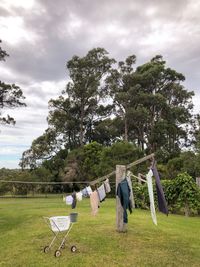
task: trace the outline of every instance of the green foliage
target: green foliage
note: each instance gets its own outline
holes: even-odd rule
[[[192,176],[192,177],[196,177],[198,174],[198,157],[195,153],[191,151],[186,151],[188,152],[183,152],[177,157],[173,158],[169,160],[166,166],[167,170],[167,178],[172,178],[176,177],[178,173],[182,172],[186,172]]]
[[[147,154],[155,151],[160,163],[167,163],[168,160],[178,156],[183,146],[187,147],[191,145],[193,141],[191,137],[192,132],[192,128],[198,122],[193,122],[192,107],[192,97],[194,93],[185,89],[182,83],[185,79],[184,75],[166,66],[166,64],[161,55],[157,55],[148,62],[134,69],[134,65],[136,61],[136,55],[129,56],[123,61],[118,62],[117,67],[113,65],[116,61],[110,57],[107,51],[103,48],[93,48],[84,57],[74,56],[67,63],[67,68],[69,72],[70,80],[60,96],[56,99],[51,99],[49,103],[48,128],[44,134],[33,141],[31,148],[24,152],[22,159],[21,166],[31,167],[41,163],[48,157],[50,158],[63,148],[72,150],[89,143],[96,141],[103,145],[111,145],[117,141],[122,140],[131,142]],[[196,139],[198,139],[198,131],[195,131]],[[192,167],[187,166],[185,170]]]
[[[161,180],[162,184],[168,206],[169,211],[172,213],[181,213],[184,211],[185,215],[188,216],[191,214],[198,214],[200,209],[200,188],[196,184],[191,176],[186,173],[180,173],[175,179],[171,180]],[[144,209],[149,209],[149,198],[147,184],[141,184],[134,180],[133,181],[133,190],[135,201],[136,207]],[[154,196],[155,206],[158,207],[156,190],[155,183],[153,183]]]
[[[101,155],[101,160],[99,166],[99,175],[104,175],[109,172],[113,171],[116,167],[117,164],[120,164],[125,165],[130,163],[143,156],[143,152],[133,144],[126,142],[117,142],[112,145],[112,146],[104,148]]]
[[[19,86],[18,86],[14,84],[8,84],[4,82],[0,81],[0,124],[15,124],[15,122],[14,118],[10,117],[9,115],[3,116],[3,114],[1,110],[9,108],[13,108],[25,106],[27,105],[22,101],[26,98],[23,95],[23,93]],[[8,55],[0,46],[0,61],[5,61],[5,57],[9,56]],[[1,45],[1,41],[0,39],[0,43]]]
[[[196,184],[193,179],[189,174],[185,173],[180,173],[174,181],[174,185],[176,192],[176,199],[178,204],[180,208],[184,208],[185,210],[185,215],[188,216],[191,212],[193,210],[199,210],[200,208],[200,190]]]
[[[76,180],[83,181],[89,181],[106,174],[116,169],[116,164],[127,164],[141,157],[143,154],[139,149],[132,144],[125,142],[115,142],[112,146],[108,147],[102,145],[95,142],[93,142],[78,149],[76,149],[70,152],[66,160],[66,166],[65,171],[63,174],[63,179],[70,181]]]

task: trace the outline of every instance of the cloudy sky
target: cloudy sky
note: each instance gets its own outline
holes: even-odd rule
[[[26,97],[27,108],[9,110],[9,114],[14,116],[17,122],[15,126],[0,126],[0,167],[14,168],[18,167],[19,160],[23,151],[30,147],[32,140],[41,135],[47,127],[48,103],[49,99],[57,97],[66,84],[68,77],[66,62],[74,55],[84,56],[89,50],[95,47],[104,47],[116,60],[123,60],[128,56],[134,53],[137,57],[137,64],[143,64],[157,54],[162,54],[167,62],[168,66],[174,68],[186,76],[185,86],[190,90],[194,90],[196,94],[194,98],[195,112],[200,112],[200,104],[198,100],[200,96],[199,86],[200,82],[199,70],[200,64],[200,1],[195,0],[89,0],[0,0],[0,38],[2,42],[1,46],[10,55],[5,62],[0,62],[0,80],[9,83],[15,83],[21,87]]]

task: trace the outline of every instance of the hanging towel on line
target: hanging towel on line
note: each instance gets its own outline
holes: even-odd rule
[[[90,194],[90,206],[91,204],[92,215],[94,215],[94,216],[98,213],[99,201],[99,196],[96,190],[94,191]]]
[[[82,201],[82,192],[77,192],[76,194],[76,198],[78,201]]]
[[[106,194],[104,184],[101,185],[101,186],[97,188],[97,190],[99,197],[100,202],[101,202],[106,198]]]
[[[72,205],[73,201],[73,197],[70,195],[68,196],[66,196],[66,204],[68,205]]]
[[[84,188],[81,192],[83,197],[88,197],[88,193],[86,188]]]
[[[155,225],[157,225],[156,210],[155,212],[154,196],[153,190],[152,179],[153,174],[152,170],[149,170],[148,174],[146,176],[147,183],[149,196],[150,204],[151,216],[153,221]]]
[[[108,193],[111,191],[110,182],[109,184],[109,179],[107,178],[104,182],[105,192]]]
[[[92,192],[92,190],[90,186],[87,186],[86,188],[88,195],[89,197]]]

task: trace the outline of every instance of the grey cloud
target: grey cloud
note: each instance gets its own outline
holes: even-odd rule
[[[145,1],[108,1],[78,1],[68,0],[52,1],[42,0],[37,2],[40,4],[42,12],[36,12],[31,14],[32,10],[22,10],[17,9],[17,11],[24,19],[27,30],[34,32],[40,37],[37,44],[24,43],[17,47],[13,47],[13,57],[9,62],[10,66],[16,71],[25,75],[37,81],[48,80],[54,81],[67,78],[67,72],[65,67],[66,61],[70,59],[74,54],[78,54],[82,55],[95,46],[103,46],[114,56],[118,59],[122,59],[130,54],[135,53],[138,57],[139,63],[146,59],[142,52],[145,48],[140,45],[139,40],[155,30],[151,27],[151,21],[156,19],[162,23],[171,22],[178,23],[181,19],[190,1]],[[79,20],[81,24],[72,36],[65,31],[73,19],[72,14]],[[155,14],[154,18],[145,13],[150,8],[155,8]],[[116,29],[114,33],[107,31],[109,26],[115,25]],[[123,37],[120,33],[120,29],[126,30],[127,34]],[[124,46],[120,44],[124,37]],[[160,52],[166,52],[162,48]]]

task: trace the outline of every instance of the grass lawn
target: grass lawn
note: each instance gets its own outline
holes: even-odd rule
[[[133,214],[129,216],[128,233],[118,233],[115,229],[115,199],[108,199],[100,205],[99,214],[95,217],[90,216],[90,207],[88,198],[79,203],[76,209],[79,214],[78,222],[73,227],[69,235],[68,243],[62,253],[61,258],[54,258],[55,246],[47,255],[43,251],[44,246],[48,244],[51,239],[52,235],[48,227],[44,222],[42,216],[49,216],[67,215],[72,211],[71,208],[63,203],[61,198],[49,198],[45,199],[0,199],[0,267],[7,266],[18,267],[36,267],[55,266],[80,267],[84,266],[91,267],[123,267],[156,266],[160,267],[165,266],[175,266],[179,267],[186,266],[200,266],[200,217],[187,218],[183,216],[175,215],[166,216],[159,213],[157,214],[158,224],[157,228],[152,222],[150,212],[141,210],[134,210]],[[79,250],[75,253],[71,253],[70,248],[74,243]]]

